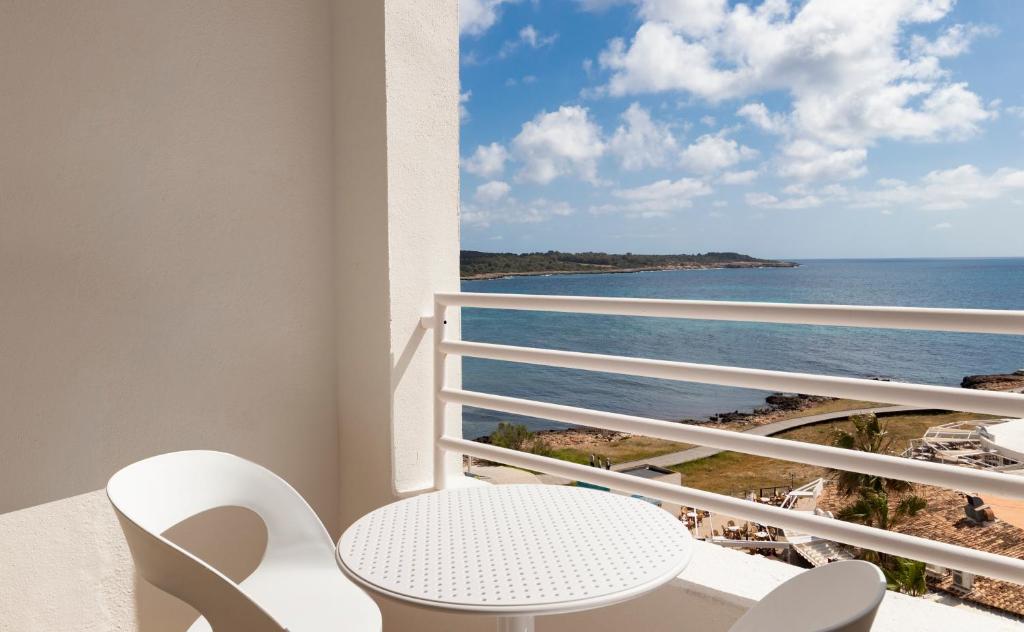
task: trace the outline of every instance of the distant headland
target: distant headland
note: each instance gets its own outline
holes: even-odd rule
[[[476,280],[515,276],[558,274],[626,273],[652,271],[737,268],[798,267],[796,263],[777,260],[761,259],[734,252],[711,252],[700,254],[654,255],[632,254],[610,254],[598,252],[568,253],[553,251],[530,253],[493,253],[463,250],[460,254],[460,276],[466,280]]]

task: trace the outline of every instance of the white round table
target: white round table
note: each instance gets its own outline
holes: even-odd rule
[[[507,485],[441,490],[398,501],[363,516],[345,531],[338,543],[337,560],[343,572],[371,590],[402,601],[447,611],[497,615],[499,631],[522,632],[533,630],[534,616],[578,611],[613,604],[644,594],[671,580],[686,567],[692,552],[692,536],[677,518],[645,501],[598,490],[553,485]]]

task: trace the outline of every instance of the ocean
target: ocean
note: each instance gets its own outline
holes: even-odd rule
[[[878,377],[936,385],[958,385],[965,375],[1010,372],[1024,368],[1024,337],[913,331],[566,314],[464,308],[462,337],[466,340],[650,358],[855,377]],[[695,270],[612,274],[531,276],[462,282],[465,292],[573,295],[586,296],[1007,309],[1024,309],[1024,258],[992,259],[914,259],[802,260],[797,268]],[[463,362],[463,385],[472,390],[667,420],[702,419],[721,412],[750,410],[763,404],[769,392],[466,358]],[[489,434],[501,420],[523,423],[533,430],[565,427],[559,423],[466,407],[463,416],[463,433],[468,439]]]

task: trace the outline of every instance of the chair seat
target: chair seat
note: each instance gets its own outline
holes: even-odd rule
[[[321,563],[282,566],[278,568],[264,568],[240,584],[241,588],[291,632],[380,632],[382,628],[381,614],[372,599],[343,575],[332,558]],[[205,618],[200,618],[189,628],[189,632],[212,632]]]

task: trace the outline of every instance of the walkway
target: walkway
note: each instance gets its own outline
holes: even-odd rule
[[[902,413],[924,412],[935,409],[909,406],[884,406],[882,407],[853,409],[800,417],[796,417],[754,427],[742,432],[760,436],[769,436],[804,426],[848,418],[852,416],[872,413],[879,415]],[[708,447],[698,447],[630,462],[615,464],[611,468],[616,471],[647,464],[662,467],[669,467],[709,457],[724,451],[720,449]]]

